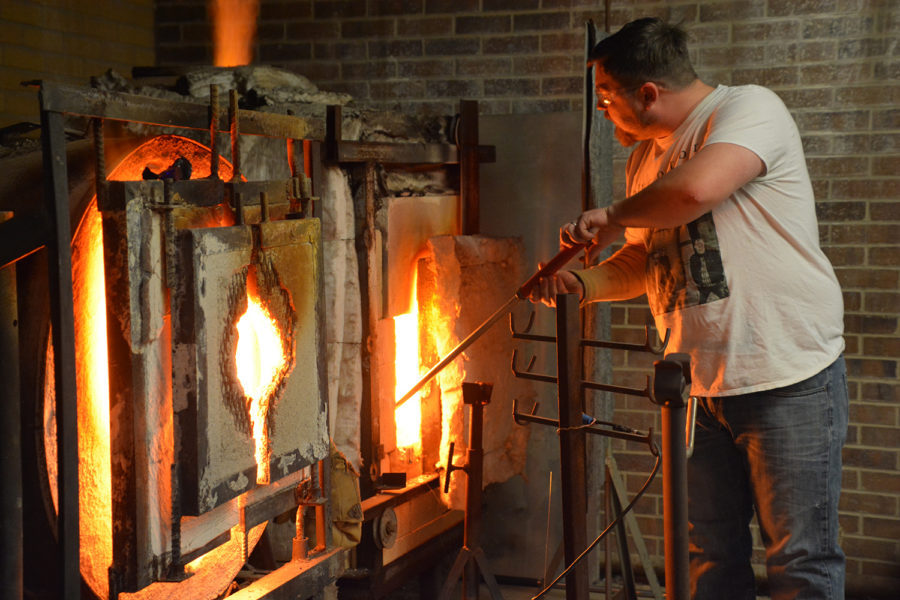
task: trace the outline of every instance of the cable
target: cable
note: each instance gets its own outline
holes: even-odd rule
[[[650,442],[651,453],[657,458],[652,471],[640,489],[634,497],[624,509],[588,547],[548,585],[537,594],[530,599],[533,600],[538,600],[546,594],[584,558],[588,555],[593,548],[616,526],[618,525],[625,516],[634,506],[647,490],[650,484],[655,477],[659,469],[661,462],[661,455],[654,442]]]

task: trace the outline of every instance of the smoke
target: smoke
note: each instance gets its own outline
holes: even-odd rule
[[[252,61],[253,53],[252,47],[256,33],[259,8],[259,0],[209,0],[209,13],[212,18],[214,50],[214,66],[227,67],[248,65]]]

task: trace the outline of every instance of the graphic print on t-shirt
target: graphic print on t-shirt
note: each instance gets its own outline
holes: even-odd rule
[[[656,315],[663,314],[688,307],[713,302],[728,297],[729,290],[720,252],[717,234],[711,212],[679,228],[653,230],[649,236],[647,261],[648,299],[652,312]]]

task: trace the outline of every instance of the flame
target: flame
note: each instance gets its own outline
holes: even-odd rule
[[[112,561],[112,497],[111,492],[109,386],[105,277],[104,272],[102,222],[95,196],[90,202],[73,236],[72,250],[76,359],[76,387],[78,402],[79,501],[80,571],[86,583],[99,598],[108,598],[108,568]],[[167,166],[180,156],[186,156],[192,163],[195,179],[209,175],[209,150],[200,144],[178,136],[160,136],[146,142],[131,152],[110,172],[107,179],[113,181],[140,180],[144,166]],[[54,506],[58,509],[56,434],[54,414],[55,408],[54,361],[52,344],[48,344],[44,392],[44,439],[50,492]],[[232,165],[220,157],[220,176],[230,180]],[[230,214],[222,212],[222,219],[216,223],[223,226],[230,221]]]
[[[248,309],[239,319],[236,325],[238,336],[235,355],[237,370],[237,375],[245,394],[250,400],[250,416],[256,449],[256,459],[258,467],[257,483],[268,483],[269,444],[266,423],[270,397],[278,380],[278,376],[285,368],[286,358],[277,324],[270,314],[257,299],[248,294]]]
[[[210,0],[209,7],[213,23],[214,37],[214,65],[220,67],[230,67],[246,65],[250,63],[253,57],[252,46],[256,31],[256,23],[259,7],[259,0]]]
[[[395,399],[399,399],[417,382],[420,375],[419,355],[418,306],[416,295],[416,275],[413,269],[413,289],[409,312],[394,317],[395,337]],[[395,410],[396,444],[398,448],[415,448],[420,446],[421,414],[421,398],[418,392]]]

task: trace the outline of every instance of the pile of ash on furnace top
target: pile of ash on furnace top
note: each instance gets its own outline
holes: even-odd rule
[[[238,93],[238,106],[244,109],[290,114],[310,120],[313,126],[311,137],[321,139],[323,135],[326,106],[341,106],[343,110],[341,139],[352,141],[423,143],[449,143],[452,138],[453,116],[392,110],[365,105],[348,94],[321,90],[305,76],[280,68],[262,65],[237,67],[197,67],[188,69],[135,69],[135,76],[130,80],[111,69],[101,76],[92,78],[91,85],[96,89],[148,96],[178,101],[196,102],[205,104],[209,102],[211,85],[217,86],[220,92],[220,104],[227,107],[227,95],[231,89]]]

